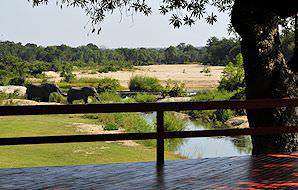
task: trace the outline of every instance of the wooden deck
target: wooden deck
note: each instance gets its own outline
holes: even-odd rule
[[[0,169],[0,189],[116,189],[199,189],[298,189],[298,152],[295,153],[237,157],[201,159],[176,161],[166,161],[163,170],[157,170],[154,162],[96,165],[67,166],[63,167],[43,167],[15,169]]]

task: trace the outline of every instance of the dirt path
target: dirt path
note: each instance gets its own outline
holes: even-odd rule
[[[125,130],[121,129],[117,130],[113,130],[109,131],[103,129],[103,126],[99,125],[92,124],[80,123],[71,123],[72,126],[75,126],[77,131],[82,133],[93,134],[116,134],[125,133]],[[126,140],[128,141],[116,141],[119,142],[125,146],[131,146],[129,147],[139,146],[139,144],[134,141],[130,140]]]

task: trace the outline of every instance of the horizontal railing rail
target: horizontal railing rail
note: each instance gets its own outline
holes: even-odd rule
[[[84,104],[74,105],[45,105],[23,106],[0,106],[0,116],[17,115],[33,115],[56,114],[69,114],[92,113],[104,113],[127,112],[146,112],[169,111],[175,111],[198,110],[204,110],[227,109],[261,109],[265,108],[286,107],[297,107],[298,98],[294,99],[273,99],[251,100],[238,100],[216,101],[185,102],[170,102],[148,103],[122,103],[100,104],[90,104],[82,105]]]
[[[66,143],[83,142],[111,141],[128,140],[148,140],[157,139],[157,132],[146,132],[144,133],[134,133],[102,134],[80,135],[75,135],[53,136],[42,136],[22,137],[4,138],[0,138],[0,146],[15,145],[38,144]],[[190,131],[164,131],[164,139],[181,138],[207,137],[226,136],[256,135],[271,135],[285,133],[291,133],[293,132],[298,133],[298,127],[260,127],[258,128],[254,128],[232,129],[212,130]]]
[[[270,135],[288,133],[298,133],[298,127],[282,126],[278,127],[264,126],[256,128],[236,129],[211,130],[189,131],[165,131],[164,126],[164,111],[206,110],[225,109],[262,109],[284,107],[298,107],[298,98],[294,98],[292,99],[273,99],[251,100],[208,101],[194,102],[176,102],[154,103],[131,103],[125,104],[121,103],[107,104],[71,105],[48,105],[26,106],[0,106],[0,116],[21,115],[32,115],[55,114],[70,114],[103,113],[128,112],[157,112],[157,132],[137,133],[105,134],[91,135],[76,135],[54,136],[21,137],[7,138],[0,138],[0,146],[9,145],[39,144],[56,143],[92,142],[101,141],[134,140],[144,140],[157,139],[157,166],[163,166],[164,162],[164,139],[177,138],[207,137],[220,136],[258,135]]]

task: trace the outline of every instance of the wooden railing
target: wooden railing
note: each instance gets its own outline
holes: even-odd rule
[[[157,132],[137,133],[109,134],[83,135],[49,136],[27,137],[4,138],[0,138],[0,146],[9,145],[39,144],[54,143],[92,142],[99,141],[135,140],[142,140],[157,139],[157,166],[163,166],[164,162],[164,139],[177,138],[203,137],[222,136],[253,135],[264,135],[288,133],[298,133],[298,127],[289,127],[285,126],[281,127],[274,127],[266,126],[257,128],[239,129],[210,130],[194,131],[165,131],[164,126],[164,111],[204,110],[227,109],[259,109],[283,107],[298,107],[298,98],[292,99],[282,99],[244,100],[216,101],[188,102],[175,102],[153,103],[133,103],[125,104],[121,103],[107,104],[71,105],[49,105],[27,106],[0,106],[0,116],[19,115],[32,115],[55,114],[71,114],[94,113],[136,112],[157,112]]]

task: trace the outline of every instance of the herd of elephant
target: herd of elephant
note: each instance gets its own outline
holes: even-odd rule
[[[66,96],[67,96],[67,103],[72,104],[74,100],[84,100],[85,105],[86,104],[88,103],[88,97],[95,97],[99,101],[99,97],[97,92],[95,88],[86,86],[87,87],[72,87],[68,90],[67,94],[62,92],[57,85],[49,83],[44,83],[46,84],[36,85],[32,84],[27,87],[26,94],[26,98],[30,100],[36,100],[44,102],[49,102],[50,94],[55,92],[61,95]]]

